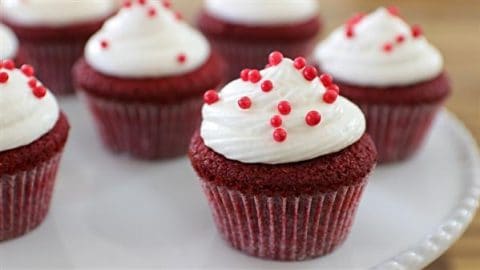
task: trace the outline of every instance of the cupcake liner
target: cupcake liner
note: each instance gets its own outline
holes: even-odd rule
[[[40,225],[48,213],[61,154],[57,154],[47,161],[42,163],[27,171],[21,171],[14,174],[0,176],[0,241],[18,237],[25,234]]]
[[[272,196],[248,194],[216,185],[206,181],[202,181],[203,190],[207,197],[217,227],[224,239],[234,247],[250,255],[268,259],[291,261],[308,259],[328,254],[337,248],[346,238],[351,228],[361,195],[366,184],[366,178],[357,185],[340,187],[338,190],[324,193],[320,192],[311,195],[289,196]]]
[[[44,42],[39,42],[24,40],[22,40],[19,50],[18,57],[19,63],[27,63],[35,67],[37,76],[41,80],[44,85],[48,86],[53,93],[59,95],[65,95],[74,93],[74,88],[72,82],[71,70],[76,60],[82,56],[85,43],[85,40],[60,41]]]
[[[367,120],[367,132],[372,138],[377,148],[379,162],[389,162],[402,160],[407,158],[414,154],[423,144],[430,130],[432,123],[442,104],[397,105],[357,103],[364,113]]]
[[[300,56],[308,56],[312,51],[315,45],[314,39],[304,40],[296,42],[274,42],[268,43],[252,42],[252,43],[210,38],[213,47],[223,56],[229,67],[228,74],[229,81],[238,78],[241,70],[245,68],[252,68],[263,69],[268,62],[268,55],[273,51],[281,51],[285,56],[294,58]]]
[[[125,152],[137,158],[149,160],[176,157],[187,153],[190,138],[200,122],[200,115],[201,107],[203,103],[201,97],[196,97],[173,104],[160,104],[132,103],[112,101],[96,97],[87,93],[85,95],[88,106],[92,114],[97,128],[101,138],[106,147],[115,152]]]

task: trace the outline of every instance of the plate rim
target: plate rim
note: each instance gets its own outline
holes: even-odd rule
[[[396,255],[370,268],[376,270],[382,269],[393,270],[421,269],[427,266],[438,258],[444,253],[458,240],[468,227],[472,221],[480,205],[480,154],[478,146],[473,136],[464,123],[460,120],[451,112],[444,108],[441,113],[448,123],[448,126],[462,142],[467,144],[467,163],[466,168],[469,168],[466,178],[466,185],[462,199],[448,217],[444,219],[442,223],[437,225],[436,229],[415,244]]]

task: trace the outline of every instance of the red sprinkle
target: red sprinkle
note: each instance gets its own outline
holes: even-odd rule
[[[157,10],[153,7],[152,7],[148,9],[148,16],[151,17],[155,17],[157,13]]]
[[[396,39],[395,39],[398,44],[399,42],[399,44],[404,42],[405,40],[405,36],[401,34],[400,34],[398,35],[397,35]]]
[[[164,7],[168,9],[171,8],[171,1],[167,0],[163,0],[162,3]]]
[[[142,5],[146,4],[146,0],[138,0],[138,3]]]
[[[28,77],[30,77],[34,76],[35,72],[34,68],[32,66],[25,64],[23,65],[22,65],[20,69],[21,69],[21,70],[24,74],[25,75]]]
[[[101,40],[100,44],[103,49],[107,49],[109,45],[108,41],[105,40]]]
[[[297,57],[296,59],[295,57],[294,63],[294,67],[299,70],[305,67],[307,63],[305,58],[303,57]]]
[[[175,18],[178,20],[182,20],[183,19],[183,15],[179,12],[177,12],[179,11],[175,12]]]
[[[132,2],[130,0],[126,0],[125,2],[124,0],[123,7],[126,8],[130,8],[132,6]]]
[[[313,111],[308,112],[305,118],[306,123],[310,126],[315,126],[319,124],[321,120],[321,116],[319,112],[313,110]]]
[[[320,76],[319,78],[321,82],[325,87],[327,87],[333,84],[333,79],[331,75],[325,73],[321,75]]]
[[[269,64],[273,66],[275,66],[281,63],[284,57],[282,53],[277,51],[273,51],[269,56]]]
[[[334,84],[333,84],[329,86],[328,85],[327,90],[335,91],[338,95],[340,93],[340,89],[338,85]]]
[[[416,38],[420,37],[423,33],[422,28],[418,25],[414,25],[413,27],[412,25],[411,32],[413,37]]]
[[[347,38],[352,39],[354,37],[355,33],[354,34],[354,29],[353,25],[347,25],[345,31],[345,36],[346,34]]]
[[[291,106],[289,102],[287,101],[280,101],[277,107],[280,114],[284,115],[288,115],[291,111]]]
[[[31,78],[28,82],[28,85],[31,86],[29,87],[33,89],[34,88],[37,86],[37,80],[35,78]]]
[[[393,45],[389,42],[385,43],[382,48],[382,49],[384,52],[389,53],[393,51]]]
[[[35,86],[37,87],[33,88],[33,94],[38,98],[43,98],[46,94],[46,88],[42,86]]]
[[[317,72],[318,73],[316,68],[312,66],[307,66],[303,71],[303,75],[306,80],[310,81],[314,80],[317,76]]]
[[[243,69],[240,73],[240,78],[244,81],[248,81],[249,79],[249,75],[250,69]]]
[[[182,64],[185,63],[187,58],[185,54],[182,53],[178,55],[177,58],[177,62]]]
[[[280,142],[281,142],[285,141],[287,137],[287,133],[285,129],[281,128],[276,128],[273,133],[273,137],[275,141]]]
[[[280,115],[274,115],[270,120],[270,124],[274,127],[276,128],[281,126],[283,122],[283,121]]]
[[[250,82],[255,83],[259,82],[262,78],[262,77],[259,71],[255,69],[251,70],[250,70],[248,74],[248,78]]]
[[[240,108],[245,110],[250,108],[252,104],[252,102],[250,98],[246,96],[243,97],[238,100],[238,104]]]
[[[2,63],[3,68],[10,70],[13,70],[15,67],[16,66],[14,61],[10,59],[6,59],[8,60],[4,60]]]
[[[333,104],[336,100],[338,96],[338,93],[335,91],[331,90],[327,90],[323,96],[323,100],[328,104]]]
[[[9,76],[7,72],[0,72],[0,83],[6,83],[8,81],[9,77]]]
[[[218,93],[214,90],[213,89],[211,90],[206,91],[203,97],[206,104],[210,105],[218,101],[219,99]]]
[[[400,16],[400,12],[398,8],[399,7],[393,6],[389,6],[387,9],[388,12],[393,16]]]
[[[266,80],[262,82],[261,87],[262,91],[267,92],[271,91],[273,88],[273,84],[270,80]]]

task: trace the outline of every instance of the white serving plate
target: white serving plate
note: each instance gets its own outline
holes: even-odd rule
[[[477,208],[480,191],[479,155],[474,141],[468,132],[451,114],[443,112],[436,123],[426,146],[416,157],[404,163],[378,167],[363,197],[353,229],[347,241],[334,253],[325,257],[304,262],[286,263],[267,261],[247,256],[230,248],[217,233],[199,184],[186,158],[166,162],[146,163],[112,155],[104,150],[98,141],[88,114],[76,99],[62,100],[62,105],[69,116],[73,128],[58,179],[51,212],[42,226],[24,237],[0,244],[0,269],[34,268],[51,269],[90,269],[94,268],[129,269],[147,268],[168,269],[420,269],[434,260],[456,241],[471,221]]]

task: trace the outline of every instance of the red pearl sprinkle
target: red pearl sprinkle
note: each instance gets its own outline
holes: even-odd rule
[[[170,1],[168,0],[163,0],[162,3],[163,6],[168,9],[171,8],[171,4],[172,5]]]
[[[393,16],[400,16],[400,12],[398,8],[399,7],[393,6],[389,6],[387,9],[388,12]]]
[[[249,79],[249,75],[250,69],[243,69],[240,73],[240,78],[244,81],[248,81]]]
[[[187,58],[188,57],[184,54],[182,53],[178,55],[177,58],[177,62],[181,63],[182,64],[186,62]]]
[[[250,108],[252,104],[252,102],[250,98],[246,96],[243,97],[238,100],[238,104],[240,108],[245,110]]]
[[[157,13],[157,10],[153,7],[152,7],[148,9],[148,16],[151,17],[155,17]]]
[[[306,80],[311,81],[315,79],[316,78],[318,73],[316,68],[312,66],[307,66],[303,71],[303,75]]]
[[[33,89],[34,88],[37,86],[37,80],[35,78],[31,78],[28,82],[29,87]]]
[[[413,27],[412,25],[411,32],[413,37],[416,38],[420,37],[423,33],[422,28],[418,25],[414,25]]]
[[[261,87],[262,91],[267,92],[271,91],[273,89],[273,85],[272,81],[268,80],[266,80],[262,82]]]
[[[389,53],[393,51],[393,45],[390,43],[388,42],[384,44],[382,48],[383,51],[387,53]]]
[[[4,72],[0,72],[0,83],[6,83],[8,81],[9,77],[8,73]]]
[[[319,112],[315,111],[311,111],[309,112],[308,112],[305,118],[306,123],[310,126],[315,126],[319,124],[321,120],[321,116]]]
[[[10,59],[6,59],[8,60],[4,60],[2,63],[3,68],[10,70],[13,70],[15,67],[16,66],[14,61]]]
[[[126,0],[125,2],[124,0],[123,7],[126,8],[130,8],[132,6],[132,2],[130,0]]]
[[[291,111],[291,106],[289,102],[287,101],[280,101],[278,104],[277,108],[280,113],[280,114],[284,115],[288,115]]]
[[[106,49],[107,49],[109,45],[108,41],[104,40],[101,40],[100,44],[101,48]]]
[[[338,95],[340,93],[340,89],[338,85],[334,84],[333,84],[329,86],[328,85],[327,90],[335,91]]]
[[[280,142],[282,142],[286,140],[287,136],[287,131],[285,129],[281,128],[276,128],[273,133],[273,137],[275,141]]]
[[[203,97],[206,104],[210,105],[218,101],[219,99],[218,93],[214,90],[213,89],[211,90],[206,91]]]
[[[183,15],[179,12],[177,12],[179,11],[175,12],[175,18],[178,20],[182,20],[183,19]]]
[[[333,84],[333,79],[331,75],[327,74],[321,74],[319,78],[322,84],[326,87],[327,87]]]
[[[274,115],[270,120],[270,124],[274,127],[276,128],[281,126],[283,122],[283,121],[280,115]]]
[[[138,0],[138,2],[141,6],[142,5],[146,4],[146,0]]]
[[[294,63],[294,67],[299,70],[305,67],[307,63],[306,59],[303,57],[297,57],[296,59],[295,57]]]
[[[33,94],[38,98],[43,98],[46,94],[46,88],[42,86],[38,86],[34,88],[33,89]]]
[[[259,82],[262,78],[262,77],[259,71],[255,69],[251,70],[250,70],[248,74],[248,78],[250,82],[255,83]]]
[[[28,77],[34,76],[35,72],[34,68],[32,66],[25,64],[23,65],[22,65],[20,69],[21,69],[21,70],[24,74],[25,75]]]
[[[347,38],[352,39],[354,37],[355,33],[354,34],[354,29],[353,25],[347,25],[345,30],[345,34]]]
[[[338,96],[338,93],[336,91],[332,90],[328,90],[324,93],[323,98],[323,100],[328,104],[333,104],[336,100]]]
[[[401,34],[400,34],[398,35],[397,35],[396,39],[395,39],[398,44],[403,43],[405,40],[405,36]]]
[[[273,52],[269,55],[269,64],[273,66],[275,66],[281,63],[284,57],[282,53],[277,51]]]

